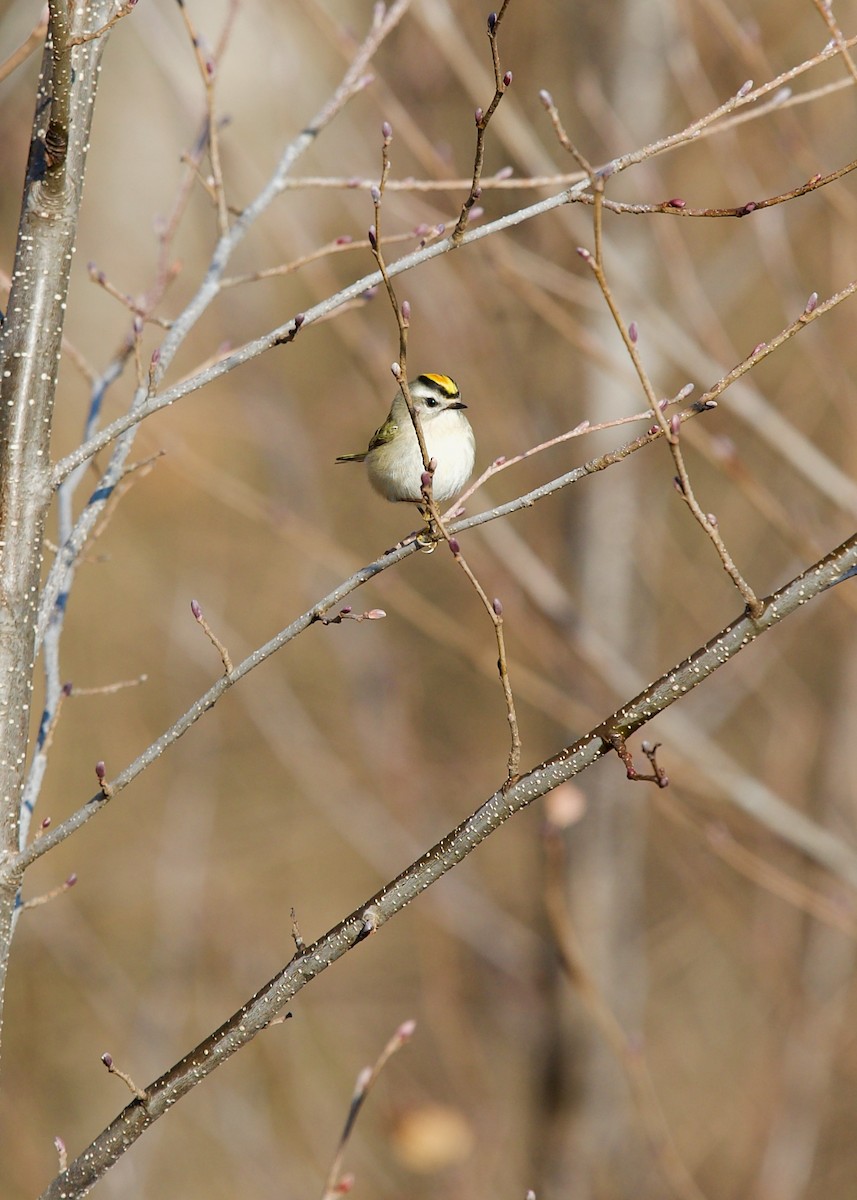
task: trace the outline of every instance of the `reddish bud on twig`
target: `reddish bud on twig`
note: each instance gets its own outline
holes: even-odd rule
[[[97,778],[100,782],[104,780],[106,775],[106,768],[104,760],[99,760],[95,765],[95,773]]]
[[[411,307],[408,300],[403,300],[401,306],[401,313],[402,319],[405,325],[409,324],[411,313]]]
[[[706,514],[706,519],[713,529],[718,529],[718,521],[716,515],[712,513]]]
[[[736,215],[740,218],[750,214],[756,210],[757,206],[756,202],[749,202],[737,211]]]
[[[202,614],[201,605],[194,599],[192,599],[190,605],[192,614],[197,621],[201,620]]]
[[[489,35],[493,35],[495,31],[497,22],[497,13],[492,11],[488,14],[487,25]]]
[[[46,817],[42,819],[40,828],[44,829],[49,828],[52,822],[52,818],[50,816],[46,816]]]
[[[160,346],[153,351],[150,361],[152,368],[158,365],[160,361],[161,357],[161,353]]]
[[[808,314],[812,313],[816,308],[818,303],[818,294],[814,291],[809,297],[806,304],[804,312]]]
[[[344,245],[351,244],[353,240],[353,236],[345,234],[340,236],[335,239],[335,245]]]
[[[673,480],[673,485],[680,495],[684,496],[685,492],[684,487],[680,478],[676,476]]]
[[[677,413],[671,417],[669,428],[672,436],[677,438],[680,432],[681,426],[681,420],[679,415]]]
[[[349,615],[352,611],[352,605],[345,605],[340,611],[340,615]]]
[[[503,83],[505,87],[509,87],[513,80],[513,73],[510,71],[505,71],[503,78]]]
[[[430,488],[432,483],[432,473],[430,470],[422,472],[421,477],[421,486],[424,490]]]
[[[749,79],[744,82],[737,92],[737,97],[742,98],[748,94],[753,88],[753,79]]]
[[[381,609],[373,609],[368,611],[364,615],[367,620],[378,620],[386,617],[386,611]]]
[[[628,333],[630,341],[635,344],[638,339],[638,328],[636,322],[632,321],[629,325],[628,329]]]
[[[380,190],[377,185],[373,184],[370,190],[370,195],[372,200],[375,205],[379,204],[381,199],[381,195]]]
[[[397,361],[391,364],[391,372],[396,379],[400,378],[402,374],[402,370],[400,365]]]
[[[767,343],[763,341],[759,343],[755,346],[751,352],[751,357],[754,357],[759,354],[767,348]]]
[[[547,89],[541,89],[539,92],[539,98],[546,109],[554,107],[554,103],[552,95]]]
[[[476,108],[474,115],[475,117],[475,122],[477,126],[480,126],[483,120],[483,110],[481,106]]]
[[[112,1055],[108,1052],[106,1052],[101,1055],[101,1060],[105,1066],[109,1069],[111,1069],[113,1065],[113,1060]]]
[[[376,249],[377,247],[376,230],[374,225],[370,225],[368,231],[368,238],[371,248]]]
[[[492,607],[494,612],[497,617],[502,617],[503,613],[503,606],[501,600],[497,597],[495,597],[492,602]]]
[[[686,206],[686,202],[684,199],[676,197],[677,198],[672,198],[665,202],[667,207],[678,209],[682,209]]]
[[[67,681],[62,688],[62,695],[65,697],[72,695],[73,685],[71,681]]]
[[[75,886],[78,881],[78,877],[76,873],[72,872],[65,881],[65,887],[68,888]]]
[[[393,132],[391,124],[385,120],[382,124],[382,133],[385,143],[389,144],[392,138]]]
[[[514,174],[513,166],[507,165],[497,171],[494,176],[495,180],[502,180],[510,178]]]
[[[589,250],[584,247],[578,246],[576,249],[576,251],[581,258],[588,262],[592,260],[592,256]]]
[[[450,538],[448,543],[450,551],[457,556],[460,552],[460,545],[456,538]]]

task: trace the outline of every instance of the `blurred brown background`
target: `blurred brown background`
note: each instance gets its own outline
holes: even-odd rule
[[[597,993],[595,1012],[561,974],[545,915],[544,804],[519,816],[396,920],[299,995],[291,1022],[266,1032],[153,1128],[98,1187],[100,1196],[318,1197],[358,1073],[409,1016],[418,1030],[373,1091],[345,1157],[359,1197],[394,1198],[653,1198],[676,1194],[650,1094],[641,1107],[602,1032],[607,1011],[622,1024],[632,1077],[644,1060],[679,1159],[708,1198],[847,1200],[855,1174],[854,897],[735,808],[760,787],[853,841],[857,660],[853,582],[778,628],[648,730],[673,781],[667,793],[628,784],[617,759],[603,760],[566,799],[586,811],[565,833],[568,904]],[[0,1194],[31,1197],[55,1174],[54,1135],[76,1155],[128,1099],[98,1060],[106,1050],[144,1086],[229,1015],[291,956],[290,907],[309,942],[350,911],[490,795],[503,778],[508,738],[491,625],[447,553],[413,557],[356,594],[354,609],[384,608],[386,621],[311,629],[238,687],[102,815],[29,872],[28,897],[77,872],[74,891],[21,919],[13,955],[0,1101]],[[37,815],[60,821],[93,794],[96,759],[114,775],[167,727],[219,673],[220,662],[189,613],[195,597],[237,661],[413,527],[411,512],[378,501],[358,471],[333,466],[335,454],[359,449],[387,411],[397,340],[390,308],[379,294],[157,415],[141,428],[133,457],[167,453],[126,495],[75,582],[63,645],[63,676],[82,689],[147,674],[144,686],[66,704]],[[464,536],[462,547],[490,595],[502,597],[527,767],[559,749],[736,617],[741,602],[673,488],[671,459],[660,444],[510,520]],[[804,0],[590,3],[512,0],[499,45],[515,81],[489,130],[486,170],[549,175],[574,169],[552,133],[537,92],[549,88],[575,141],[595,163],[649,143],[717,106],[750,77],[758,84],[817,54],[830,36],[816,8]],[[577,245],[592,245],[591,210],[568,207],[425,265],[396,284],[412,305],[411,368],[453,374],[471,408],[480,468],[575,426],[641,411],[645,401]],[[661,396],[693,381],[698,393],[800,313],[813,290],[824,299],[856,275],[857,221],[853,175],[828,188],[741,221],[605,216],[607,273]],[[764,595],[855,529],[854,301],[807,328],[686,430],[685,449],[697,493],[755,590]],[[111,34],[98,102],[66,336],[100,370],[130,328],[128,311],[87,278],[89,260],[131,295],[149,287],[156,253],[155,222],[168,213],[203,114],[201,87],[177,5],[147,0]],[[418,0],[375,60],[375,79],[301,158],[294,177],[375,178],[382,120],[393,123],[393,178],[462,179],[472,170],[473,110],[493,93],[483,10],[465,0]],[[239,209],[257,193],[281,151],[331,93],[371,15],[370,3],[244,1],[218,75],[227,197]],[[646,163],[607,185],[614,199],[723,207],[778,194],[853,158],[856,126],[853,90],[835,88]],[[193,332],[168,378],[274,327],[373,268],[368,250],[351,250],[287,275],[226,290]],[[362,238],[373,217],[365,190],[289,189],[265,214],[228,274],[289,263],[342,234]],[[0,264],[10,270],[39,56],[0,85]],[[502,475],[469,502],[469,512],[517,494],[626,439],[622,431],[568,442]],[[174,247],[184,267],[160,312],[173,316],[198,287],[216,236],[212,208],[198,188]],[[386,233],[454,219],[464,192],[389,193]],[[62,369],[53,448],[57,457],[78,444],[89,392],[68,356]],[[7,2],[0,17],[2,58],[29,34],[39,6]],[[560,189],[484,190],[486,219]],[[840,60],[797,78],[795,95],[847,79]],[[227,6],[210,0],[189,10],[214,45]],[[131,372],[107,393],[106,420],[124,412],[134,386]],[[855,28],[856,4],[834,9],[846,35]]]

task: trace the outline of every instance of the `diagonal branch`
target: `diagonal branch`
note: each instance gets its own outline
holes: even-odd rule
[[[84,1195],[151,1125],[208,1075],[271,1024],[299,991],[450,871],[518,811],[584,771],[611,750],[610,737],[618,733],[627,738],[741,652],[751,641],[789,616],[857,566],[857,534],[766,600],[758,619],[743,614],[689,658],[672,669],[587,734],[490,796],[476,811],[391,882],[313,944],[298,950],[290,962],[217,1030],[145,1090],[146,1100],[134,1099],[75,1161],[48,1186],[40,1200],[65,1200]],[[758,815],[770,829],[796,846],[857,889],[857,851],[784,803]]]

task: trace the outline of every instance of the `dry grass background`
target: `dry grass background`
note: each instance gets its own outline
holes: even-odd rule
[[[666,793],[628,784],[616,759],[603,760],[568,798],[586,811],[564,834],[570,915],[598,993],[593,1010],[561,974],[545,915],[544,806],[520,815],[410,909],[300,994],[291,1021],[267,1032],[155,1126],[98,1188],[103,1196],[242,1198],[319,1196],[357,1074],[406,1017],[418,1028],[373,1091],[345,1158],[358,1196],[427,1198],[653,1198],[672,1194],[601,1024],[610,1009],[625,1029],[632,1074],[644,1057],[679,1156],[707,1198],[847,1200],[855,1181],[854,898],[729,803],[754,780],[853,841],[857,720],[854,592],[845,585],[768,635],[651,729],[673,782]],[[22,919],[13,953],[0,1110],[0,1194],[33,1196],[55,1172],[54,1134],[77,1153],[128,1098],[98,1061],[104,1050],[144,1085],[241,1004],[291,954],[290,906],[309,941],[351,910],[489,795],[503,775],[508,737],[490,624],[446,552],[412,558],[361,591],[354,607],[386,609],[386,621],[312,629],[245,681],[100,817],[29,872],[31,897],[77,871],[75,890]],[[380,294],[157,415],[141,428],[134,457],[167,452],[124,498],[74,586],[63,649],[63,676],[86,688],[147,673],[143,687],[66,704],[38,814],[59,821],[92,794],[96,759],[115,773],[174,720],[219,672],[219,661],[189,613],[194,596],[237,660],[413,526],[409,512],[380,503],[357,473],[333,466],[334,455],[359,448],[387,411],[397,339],[388,303]],[[712,550],[673,491],[669,454],[661,444],[505,522],[465,536],[464,550],[490,594],[502,596],[527,765],[556,750],[719,630],[741,607]],[[501,54],[515,81],[488,134],[487,172],[511,165],[517,175],[571,171],[537,96],[549,88],[575,141],[597,163],[684,126],[753,78],[758,84],[821,50],[829,33],[809,0],[633,0],[605,5],[515,0],[502,27]],[[644,400],[577,246],[591,243],[591,209],[567,208],[424,266],[397,283],[412,305],[411,366],[453,374],[471,407],[481,467],[577,425],[641,410]],[[738,222],[605,215],[607,271],[662,396],[693,380],[699,392],[800,313],[811,291],[824,297],[851,281],[857,262],[857,205],[850,175],[825,190]],[[852,301],[793,339],[685,434],[685,449],[697,493],[756,591],[764,595],[854,530],[856,344]],[[168,211],[203,112],[198,77],[175,4],[147,0],[115,30],[105,58],[66,334],[96,368],[107,362],[128,329],[128,312],[86,277],[90,259],[123,291],[145,290],[155,258],[154,218]],[[393,178],[462,178],[472,168],[473,108],[492,94],[483,11],[465,0],[419,0],[374,61],[375,78],[299,162],[299,176],[375,177],[382,119],[394,124]],[[243,1],[218,81],[228,199],[246,204],[291,138],[331,91],[370,15],[369,3]],[[727,206],[776,194],[854,157],[854,91],[846,88],[733,128],[634,169],[607,187],[615,199]],[[269,329],[372,268],[369,252],[351,250],[281,278],[228,289],[194,331],[171,376]],[[361,238],[372,218],[366,191],[289,189],[242,247],[236,272],[285,263],[344,233]],[[11,262],[37,62],[0,84],[0,255]],[[169,316],[193,293],[214,243],[214,213],[200,188],[174,247],[184,269],[162,309]],[[506,499],[623,439],[621,433],[567,443],[491,482],[490,500]],[[387,232],[455,217],[462,191],[388,195]],[[65,359],[53,442],[57,457],[77,444],[87,401],[85,381]],[[12,0],[0,14],[3,57],[32,27],[35,6]],[[796,81],[796,93],[847,78],[836,60]],[[226,8],[213,1],[190,9],[212,43]],[[485,190],[487,217],[512,209],[523,193]],[[107,418],[121,414],[132,392],[129,376],[108,393]],[[805,912],[806,890],[830,902],[820,919]],[[845,34],[854,32],[857,5],[835,9]],[[792,456],[784,430],[806,440]]]

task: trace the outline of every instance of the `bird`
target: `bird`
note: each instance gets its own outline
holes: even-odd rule
[[[447,375],[429,373],[420,375],[409,383],[410,396],[419,419],[428,455],[436,464],[432,481],[432,496],[441,503],[450,500],[462,490],[472,473],[475,461],[475,436],[464,411],[467,407],[454,380]],[[401,392],[397,392],[386,420],[375,433],[364,452],[336,457],[336,463],[365,462],[371,487],[388,501],[423,504],[421,485],[425,466],[406,402]]]

